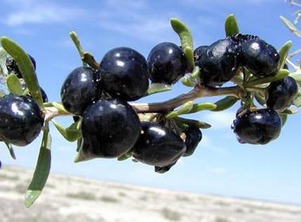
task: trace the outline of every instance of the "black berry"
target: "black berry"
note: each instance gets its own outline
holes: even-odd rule
[[[238,141],[242,143],[257,144],[266,144],[275,139],[279,136],[281,131],[282,123],[281,119],[277,112],[272,109],[268,108],[263,108],[265,109],[261,109],[254,111],[246,110],[239,114],[237,116],[233,123],[232,127],[234,132],[237,136]]]
[[[184,76],[185,72],[188,67],[188,63],[182,49],[174,43],[168,42],[164,42],[155,46],[150,52],[148,56],[147,61],[148,69],[151,81],[154,83],[163,83],[172,84],[176,82],[180,77]]]
[[[142,97],[146,94],[149,84],[146,59],[139,53],[133,49],[125,47],[120,47],[111,50],[105,54],[100,64],[99,70],[101,74],[104,90],[114,97],[129,101],[133,101],[138,99]]]
[[[241,64],[247,68],[254,76],[259,77],[274,75],[276,74],[279,68],[279,63],[280,57],[276,49],[271,45],[267,43],[263,40],[257,37],[258,38],[248,38],[241,41],[240,48],[240,60]]]
[[[61,99],[62,103],[66,110],[72,113],[77,115],[81,115],[89,104],[96,100],[100,97],[101,92],[99,84],[100,79],[99,74],[92,69],[88,67],[79,67],[75,69],[68,75],[61,88]]]
[[[44,115],[37,103],[34,100],[27,96],[19,96],[10,94],[3,97],[0,101],[0,136],[1,140],[5,141],[14,145],[21,146],[27,145],[33,141],[39,134],[42,128],[44,121]]]
[[[87,156],[113,158],[119,156],[131,149],[139,137],[141,128],[140,121],[136,113],[130,105],[115,99],[113,100],[100,100],[89,106],[83,114],[82,125],[83,144],[82,149],[83,153]]]
[[[185,142],[186,146],[186,150],[183,156],[191,156],[194,152],[202,138],[202,134],[201,130],[197,127],[191,126],[189,126],[184,132],[186,136]]]
[[[294,78],[293,78],[289,76],[277,81],[271,82],[268,88],[268,97],[266,102],[267,106],[275,110],[280,112],[283,111],[291,105],[293,100],[296,96],[298,92],[298,86]]]
[[[6,65],[8,72],[8,74],[13,74],[17,75],[18,78],[22,78],[22,75],[15,60],[11,57],[8,57],[6,60]],[[30,55],[28,53],[29,58],[30,58],[32,63],[34,67],[35,70],[36,68],[36,62],[34,58]]]
[[[164,167],[170,165],[174,163],[182,156],[186,149],[185,144],[179,136],[172,132],[167,128],[157,123],[149,122],[142,122],[142,132],[137,142],[133,148],[133,157],[140,162],[159,167]]]
[[[207,47],[202,48],[195,51],[195,58],[197,58],[195,65],[199,67],[201,72],[201,79],[204,85],[213,87],[222,85],[226,82],[230,80],[236,73],[239,66],[238,55],[238,44],[230,38],[226,38],[217,41]]]

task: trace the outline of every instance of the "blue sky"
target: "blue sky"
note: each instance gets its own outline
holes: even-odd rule
[[[34,56],[37,62],[37,72],[40,84],[48,94],[50,101],[60,101],[60,87],[69,72],[81,64],[77,52],[68,34],[72,30],[77,32],[85,49],[94,54],[95,58],[99,61],[104,53],[113,47],[124,46],[132,47],[146,56],[153,46],[160,42],[169,41],[179,44],[179,39],[170,26],[169,21],[171,17],[177,17],[189,26],[193,34],[195,47],[213,42],[224,37],[224,20],[228,14],[234,13],[239,23],[241,32],[259,36],[279,49],[286,40],[294,40],[293,49],[298,49],[300,41],[286,29],[279,19],[280,14],[292,19],[296,9],[283,0],[246,0],[242,1],[230,0],[225,1],[205,0],[170,0],[162,1],[130,0],[81,1],[35,0],[1,0],[0,5],[0,35],[8,36],[17,42],[29,53]],[[114,160],[98,159],[77,164],[73,163],[76,145],[65,141],[52,129],[53,142],[52,151],[52,172],[69,174],[177,190],[278,201],[290,203],[301,204],[301,169],[300,164],[301,150],[298,138],[301,127],[301,114],[290,117],[279,138],[265,146],[240,145],[230,129],[237,107],[221,113],[201,112],[192,117],[211,123],[212,129],[203,130],[204,138],[193,156],[181,159],[168,173],[161,175],[154,172],[152,167],[133,162],[129,160],[122,162]],[[17,160],[11,160],[4,146],[0,144],[0,158],[3,163],[34,168],[37,160],[40,138],[27,147],[15,148]],[[184,92],[189,89],[177,83],[172,91],[144,99],[144,101],[163,101],[170,97]],[[60,117],[56,120],[67,124],[70,119]],[[213,101],[203,97],[202,101]]]

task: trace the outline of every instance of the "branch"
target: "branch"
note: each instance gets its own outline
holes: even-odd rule
[[[131,106],[135,109],[137,113],[155,113],[160,112],[162,113],[171,111],[189,101],[192,101],[198,98],[204,97],[223,96],[230,95],[239,98],[242,91],[242,89],[238,86],[227,87],[219,88],[210,88],[203,86],[201,86],[197,85],[194,89],[188,92],[166,101],[153,103],[130,103]]]

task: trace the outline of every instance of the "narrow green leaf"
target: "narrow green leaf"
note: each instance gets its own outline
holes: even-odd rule
[[[292,41],[288,41],[284,43],[279,51],[280,60],[279,61],[279,67],[282,68],[283,68],[284,64],[286,63],[286,59],[290,50],[292,45]]]
[[[183,48],[184,53],[188,62],[191,67],[194,67],[194,63],[193,46],[193,40],[191,32],[185,23],[176,18],[171,18],[170,22],[173,29],[178,35],[180,39],[182,48]]]
[[[212,110],[216,109],[217,105],[216,107],[216,104],[208,102],[200,102],[202,103],[194,104],[190,112],[191,113],[193,113],[205,110]]]
[[[123,161],[129,159],[131,156],[132,158],[132,150],[130,150],[125,153],[121,155],[116,159],[119,161]]]
[[[21,95],[23,94],[23,90],[19,79],[15,74],[13,74],[9,75],[6,79],[6,81],[7,87],[11,94],[12,93],[17,95]]]
[[[222,111],[227,109],[233,106],[239,99],[233,96],[227,96],[223,98],[214,103],[216,106],[216,108],[211,110],[212,111]]]
[[[32,64],[31,60],[26,52],[16,43],[10,39],[6,37],[1,37],[1,42],[2,46],[8,54],[10,54],[16,62],[24,80],[29,90],[30,94],[33,98],[39,105],[42,109],[44,109],[42,96],[41,93],[40,88],[33,64]]]
[[[301,31],[299,30],[298,29],[293,23],[284,17],[282,16],[280,16],[280,18],[282,21],[287,27],[290,31],[298,37],[301,38]]]
[[[52,120],[52,122],[56,128],[65,139],[70,142],[73,142],[79,139],[81,136],[80,123],[81,125],[80,121],[72,123],[68,128],[67,126],[67,128],[63,126],[59,123],[54,120]]]
[[[246,82],[245,87],[254,87],[254,86],[262,84],[267,83],[274,81],[276,81],[286,77],[289,75],[289,71],[286,69],[280,69],[275,76],[268,76],[266,77],[258,78],[254,80]]]
[[[231,36],[235,35],[239,33],[239,29],[238,24],[234,15],[235,14],[229,14],[231,15],[227,16],[225,23],[225,30],[226,36]]]
[[[43,136],[37,163],[33,176],[32,180],[27,190],[25,195],[25,199],[24,203],[26,207],[29,207],[34,203],[41,193],[45,185],[49,175],[51,164],[51,136],[49,132],[49,127],[48,122],[47,124],[43,129]]]
[[[193,107],[193,101],[189,101],[185,103],[178,109],[173,111],[166,115],[166,118],[170,119],[173,118],[177,117],[179,115],[186,114],[190,113],[190,112]]]
[[[298,88],[298,93],[296,97],[293,101],[293,104],[298,107],[301,107],[301,85],[299,85]]]
[[[164,92],[169,91],[172,89],[171,85],[162,83],[154,83],[150,84],[150,85],[148,89],[147,94],[148,95],[152,95],[152,94]]]
[[[205,122],[199,121],[197,120],[184,118],[180,117],[177,117],[173,119],[177,124],[178,125],[185,124],[189,126],[193,126],[204,129],[207,129],[211,127],[211,125]]]
[[[193,87],[200,83],[200,70],[198,66],[195,66],[191,74],[188,74],[184,76],[181,80],[182,84],[189,87]]]

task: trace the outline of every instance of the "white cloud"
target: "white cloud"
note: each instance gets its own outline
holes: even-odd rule
[[[68,5],[57,4],[50,2],[42,2],[35,0],[25,0],[21,1],[11,0],[10,1],[4,0],[4,2],[9,9],[5,11],[8,13],[4,17],[3,21],[6,25],[11,26],[20,26],[28,24],[35,24],[56,23],[60,23],[80,18],[80,17],[86,13],[82,9]]]
[[[96,13],[99,18],[99,26],[108,30],[118,32],[124,35],[151,40],[155,41],[155,40],[164,38],[164,36],[168,36],[171,32],[169,31],[171,30],[169,22],[169,18],[174,16],[175,13],[170,12],[167,10],[164,14],[160,14],[155,11],[150,7],[149,2],[145,1],[134,1],[136,2],[112,0],[104,2],[100,10]]]

